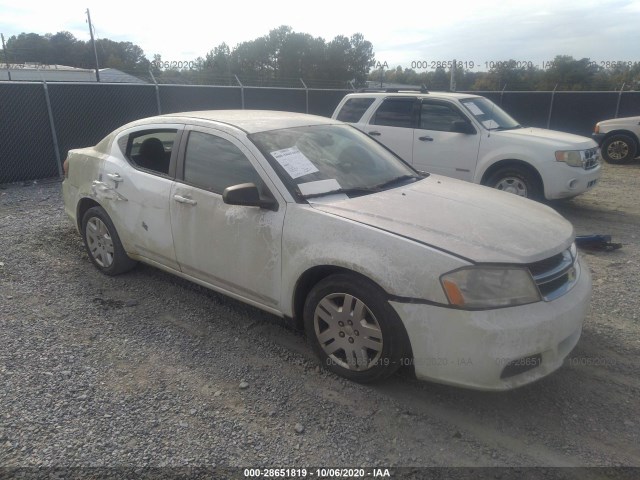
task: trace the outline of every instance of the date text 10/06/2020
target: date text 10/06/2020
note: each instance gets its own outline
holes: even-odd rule
[[[304,478],[308,477],[323,478],[391,478],[391,474],[390,469],[386,468],[245,468],[243,472],[244,478],[277,478],[281,477],[288,478]]]
[[[489,61],[455,60],[456,67],[468,70],[489,70],[497,68],[509,68],[522,69],[535,68],[544,70],[556,67],[556,62],[552,60],[537,61],[529,60]],[[440,68],[449,69],[453,67],[454,60],[413,60],[410,65],[411,68],[417,70],[435,70]],[[603,61],[590,61],[587,66],[591,68],[597,67],[606,69],[621,68],[632,68],[640,65],[640,62],[617,60],[605,60]],[[376,68],[383,67],[387,62],[378,62]]]

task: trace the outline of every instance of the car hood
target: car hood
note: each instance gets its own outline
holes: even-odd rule
[[[632,127],[640,125],[640,116],[635,116],[633,117],[623,117],[615,119],[611,119],[598,122],[601,126],[623,126]]]
[[[532,127],[524,127],[519,129],[491,132],[491,135],[499,134],[500,136],[512,138],[514,140],[523,140],[530,139],[530,140],[546,144],[557,150],[561,148],[574,149],[586,149],[598,146],[591,138],[559,131],[545,129]]]
[[[441,176],[432,175],[427,178],[406,186],[354,198],[322,201],[323,196],[317,199],[320,203],[310,203],[316,209],[403,236],[475,262],[507,263],[526,264],[547,258],[569,247],[575,237],[572,225],[552,209],[533,201],[485,187]]]

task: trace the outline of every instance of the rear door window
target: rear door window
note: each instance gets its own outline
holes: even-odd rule
[[[414,98],[386,98],[377,110],[371,123],[376,125],[409,128],[415,128],[417,116],[417,100]]]
[[[337,120],[350,123],[357,123],[361,119],[363,115],[373,102],[375,98],[351,98],[345,102],[337,116]]]
[[[130,134],[127,141],[125,157],[136,166],[152,172],[168,175],[171,156],[177,136],[177,129],[156,129],[140,131]]]

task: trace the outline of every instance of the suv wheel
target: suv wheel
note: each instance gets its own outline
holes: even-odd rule
[[[486,185],[493,188],[527,198],[534,199],[539,199],[541,196],[541,191],[538,180],[526,169],[515,165],[502,168],[493,173],[489,178],[485,184]]]
[[[601,149],[603,157],[608,163],[619,164],[631,162],[636,157],[636,145],[633,139],[629,135],[618,134],[607,138],[603,141]]]

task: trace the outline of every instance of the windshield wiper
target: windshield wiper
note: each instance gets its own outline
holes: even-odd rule
[[[418,175],[415,175],[402,175],[381,183],[369,188],[379,191],[394,184],[405,180],[414,179],[418,179],[425,178]]]
[[[353,194],[365,194],[378,192],[379,190],[375,188],[363,187],[355,187],[351,188],[344,188],[336,189],[324,192],[313,193],[302,195],[304,199],[314,198],[328,195],[337,194],[344,194],[348,195]]]
[[[522,125],[518,124],[517,125],[510,127],[498,127],[493,130],[497,130],[504,131],[506,130],[510,130],[524,128]]]
[[[324,192],[312,193],[302,196],[306,199],[335,194],[344,194],[348,195],[353,194],[367,194],[379,192],[385,188],[402,181],[410,179],[420,179],[425,177],[417,175],[402,175],[369,187],[357,187],[336,189]]]

